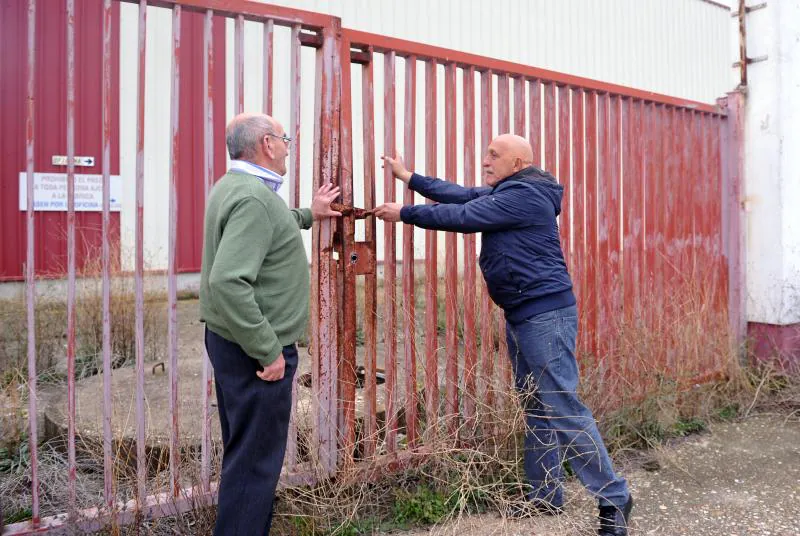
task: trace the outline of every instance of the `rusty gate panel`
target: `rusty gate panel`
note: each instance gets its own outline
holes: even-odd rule
[[[122,491],[117,488],[112,420],[111,361],[111,283],[119,216],[110,213],[110,175],[118,172],[119,141],[115,134],[119,124],[119,103],[114,88],[119,82],[119,0],[104,0],[96,13],[87,11],[83,1],[64,0],[63,21],[49,15],[59,13],[48,5],[28,0],[24,14],[27,42],[25,127],[28,206],[26,282],[27,286],[29,435],[32,465],[32,519],[6,528],[8,534],[42,532],[74,524],[84,530],[98,530],[111,520],[122,525],[143,518],[181,513],[199,501],[214,502],[215,486],[211,469],[210,405],[212,374],[207,359],[203,365],[199,487],[182,490],[179,431],[187,426],[180,421],[177,391],[182,380],[178,366],[177,277],[181,249],[186,247],[178,232],[181,207],[191,207],[198,188],[178,177],[186,162],[203,169],[201,195],[204,200],[226,159],[217,151],[225,99],[214,93],[225,71],[215,67],[215,58],[224,57],[223,25],[225,18],[236,18],[236,42],[241,44],[244,18],[264,24],[265,62],[265,107],[272,106],[272,29],[276,23],[294,28],[296,37],[292,52],[297,60],[301,44],[318,48],[317,105],[321,127],[316,133],[317,185],[338,180],[339,159],[340,71],[334,52],[338,43],[334,18],[243,1],[235,3],[212,0],[138,2],[138,77],[133,106],[137,107],[135,144],[125,150],[135,153],[135,240],[134,262],[135,404],[132,443],[136,443],[132,502],[119,502]],[[36,124],[44,119],[35,97],[43,92],[35,51],[40,34],[65,37],[64,86],[47,85],[47,91],[64,91],[67,176],[66,254],[67,258],[67,332],[66,432],[67,458],[66,499],[68,515],[41,512],[39,492],[36,347],[35,343],[37,252],[44,250],[33,225],[42,218],[33,213],[33,177],[37,156],[48,149]],[[169,235],[167,310],[168,352],[168,424],[169,480],[162,492],[148,478],[146,442],[150,436],[145,409],[144,372],[144,224],[145,68],[148,8],[169,9],[172,17],[172,75],[170,83],[171,113]],[[80,510],[76,490],[78,468],[76,458],[76,328],[77,274],[86,256],[76,234],[92,217],[98,220],[102,287],[102,407],[103,497],[96,509]],[[321,296],[316,308],[313,388],[321,394],[315,408],[319,425],[312,427],[318,435],[316,455],[323,469],[308,468],[287,475],[286,482],[307,482],[332,473],[337,465],[337,430],[334,362],[337,354],[336,285],[337,269],[332,253],[333,229],[330,223],[316,225],[315,260],[317,295]],[[82,151],[76,144],[96,119],[81,107],[88,97],[99,103],[100,146],[103,200],[101,215],[76,215],[75,155]],[[96,15],[101,46],[97,47],[100,73],[94,88],[76,71],[88,56],[83,34]],[[202,108],[184,107],[187,84],[202,72]],[[300,73],[297,63],[292,88],[295,105],[290,128],[299,133]],[[195,125],[201,123],[203,149],[191,157],[191,126]],[[298,470],[295,425],[288,455],[290,469]],[[186,45],[201,28],[203,45],[196,55]],[[241,109],[243,76],[238,68],[237,104]],[[241,66],[244,52],[240,45],[235,64]]]
[[[636,365],[635,356],[621,356],[622,344],[618,339],[627,321],[645,322],[637,311],[642,305],[642,285],[656,277],[656,259],[665,257],[664,245],[659,245],[659,223],[666,224],[668,210],[651,201],[664,175],[654,154],[668,129],[653,131],[658,109],[677,110],[686,120],[682,127],[699,142],[700,126],[689,122],[697,116],[677,100],[555,75],[551,73],[360,32],[345,30],[359,63],[363,64],[366,51],[384,56],[384,150],[391,154],[395,141],[396,102],[404,101],[406,164],[414,169],[413,149],[416,126],[413,119],[415,70],[406,63],[404,82],[405,96],[399,99],[392,87],[400,74],[393,69],[398,57],[410,62],[425,61],[426,174],[437,175],[437,65],[444,66],[444,138],[445,176],[454,181],[459,162],[463,165],[466,185],[472,184],[473,100],[478,93],[473,85],[476,72],[480,73],[481,135],[483,147],[491,140],[495,113],[499,132],[529,133],[537,161],[544,152],[544,164],[566,188],[560,222],[566,257],[575,278],[575,288],[581,302],[581,359],[595,361],[601,379],[618,395]],[[460,262],[456,255],[459,237],[446,232],[444,267],[439,266],[435,232],[426,231],[425,347],[425,428],[420,435],[429,441],[442,418],[450,435],[460,428],[462,410],[468,423],[477,409],[470,399],[477,389],[482,403],[498,409],[495,392],[511,384],[510,368],[504,356],[504,323],[483,289],[478,309],[473,307],[474,244],[471,237],[464,237],[463,295],[456,284]],[[384,337],[388,342],[384,356],[388,382],[386,452],[395,455],[403,448],[396,436],[401,432],[417,438],[416,419],[395,420],[398,388],[405,373],[406,407],[409,411],[409,389],[416,375],[407,348],[402,369],[395,365],[396,309],[394,267],[396,249],[391,225],[384,225]],[[441,267],[444,275],[444,360],[437,358],[437,276]],[[409,299],[407,269],[403,273],[404,332],[408,346],[413,323],[409,319],[419,306]],[[396,199],[389,172],[384,170],[384,200]],[[459,69],[463,77],[463,110],[454,102]],[[460,162],[453,141],[463,132],[464,152]],[[410,266],[409,251],[410,234],[403,247],[403,266]],[[438,407],[439,372],[443,371],[443,406]],[[478,310],[481,318],[480,348],[474,340]],[[375,140],[364,134],[365,153],[375,150]],[[463,357],[459,344],[459,328],[471,332],[463,334]],[[670,166],[689,166],[689,160],[676,159]],[[459,300],[463,300],[464,322],[458,316]],[[455,116],[463,111],[465,120],[459,126]],[[405,190],[404,203],[415,199]],[[718,114],[712,106],[701,113]],[[492,94],[496,78],[497,98]],[[473,359],[480,364],[473,371]],[[372,166],[364,169],[365,179]]]

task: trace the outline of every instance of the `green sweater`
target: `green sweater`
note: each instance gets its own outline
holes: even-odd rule
[[[304,334],[308,318],[310,283],[308,262],[300,231],[312,227],[312,215],[309,209],[289,209],[283,200],[257,177],[233,170],[220,179],[210,193],[205,213],[204,238],[200,293],[201,319],[211,331],[241,346],[245,353],[265,365],[272,363],[282,351],[282,347],[294,343]]]

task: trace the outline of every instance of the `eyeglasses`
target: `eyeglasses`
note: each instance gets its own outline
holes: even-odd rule
[[[284,134],[285,135],[279,135],[271,133],[266,133],[266,136],[270,136],[282,139],[287,146],[293,141],[293,138],[289,137]]]

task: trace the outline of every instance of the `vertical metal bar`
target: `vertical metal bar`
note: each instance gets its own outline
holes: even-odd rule
[[[697,201],[692,195],[694,186],[697,182],[697,178],[692,172],[692,111],[682,108],[680,112],[680,122],[682,134],[680,141],[681,152],[678,157],[680,163],[679,176],[689,179],[680,181],[681,197],[684,217],[679,218],[679,247],[680,271],[682,280],[688,285],[687,276],[691,274],[691,255],[690,236],[694,218],[693,204]]]
[[[702,249],[704,224],[704,216],[710,209],[707,197],[710,182],[708,177],[703,173],[708,154],[704,154],[704,142],[700,128],[703,121],[703,113],[692,110],[689,115],[691,133],[690,138],[690,158],[689,162],[691,169],[689,176],[693,178],[690,183],[693,193],[691,197],[693,207],[692,222],[688,239],[691,269],[690,276],[691,292],[697,291],[696,298],[706,315],[711,313],[714,309],[711,299],[713,288],[713,266],[707,260]],[[700,352],[696,345],[693,350],[693,361],[695,368],[691,371],[696,375],[709,374],[715,372],[713,365],[713,352]],[[701,318],[697,317],[694,324],[699,331],[704,323]]]
[[[510,360],[506,359],[507,351],[507,344],[505,336],[505,320],[499,309],[495,309],[492,313],[493,317],[492,323],[497,323],[498,343],[498,347],[502,385],[502,390],[506,390],[511,383],[511,367]],[[498,128],[499,134],[511,133],[509,90],[509,78],[506,74],[498,76]],[[505,398],[501,398],[498,402],[505,402]]]
[[[493,306],[484,280],[481,286],[481,352],[480,356],[483,385],[483,402],[487,408],[494,408],[494,370],[495,348],[493,323],[491,322]],[[481,72],[481,131],[482,155],[485,152],[493,137],[492,127],[493,123],[493,73],[489,71]],[[485,177],[482,173],[482,184],[486,186]]]
[[[604,281],[601,290],[605,289],[606,300],[601,301],[605,308],[604,321],[604,341],[607,345],[607,355],[611,356],[617,348],[617,329],[621,310],[619,281],[620,241],[619,235],[620,229],[619,195],[620,181],[620,97],[616,95],[610,97],[609,118],[607,144],[608,148],[607,173],[604,182],[603,194],[605,199],[603,224],[600,229],[601,261],[606,263],[603,272]],[[604,254],[602,249],[604,244],[606,249]]]
[[[235,108],[237,115],[244,112],[244,17],[240,14],[235,18],[234,37],[234,88]]]
[[[437,429],[439,396],[438,369],[438,312],[437,305],[438,285],[437,262],[437,231],[425,230],[425,298],[426,302],[425,313],[425,384],[426,426],[431,439],[435,438]],[[437,174],[437,63],[430,59],[426,64],[426,136],[426,174],[434,178]],[[433,204],[428,199],[426,204]]]
[[[694,193],[691,198],[693,202],[692,224],[689,236],[689,243],[691,259],[691,281],[696,283],[703,272],[708,274],[710,271],[700,247],[701,243],[700,237],[703,229],[703,215],[708,209],[707,203],[704,197],[708,187],[708,179],[703,172],[703,165],[708,155],[703,154],[704,143],[701,137],[700,129],[703,119],[703,112],[689,111],[691,133],[690,140],[690,146],[691,156],[689,162],[691,167],[690,176],[696,179],[690,182]],[[704,290],[703,300],[707,299],[707,293],[711,286],[704,281],[701,286]]]
[[[671,193],[666,181],[667,161],[670,157],[667,151],[672,126],[668,107],[664,105],[655,105],[656,123],[653,131],[659,134],[654,141],[654,172],[651,184],[653,188],[654,208],[652,212],[652,222],[653,240],[648,240],[648,244],[652,243],[654,282],[652,289],[651,300],[655,311],[653,329],[659,331],[664,330],[665,322],[664,297],[665,285],[665,267],[663,251],[667,235],[667,213],[666,209]],[[662,346],[661,351],[663,357],[665,350]]]
[[[408,442],[412,446],[416,446],[418,438],[417,425],[417,392],[416,339],[414,255],[414,226],[406,224],[403,227],[403,291],[405,372],[406,376],[405,389],[405,417]],[[417,57],[412,55],[406,58],[405,87],[405,132],[404,145],[405,159],[408,169],[415,169],[416,117],[416,83]],[[414,193],[408,188],[404,189],[404,204],[409,205],[414,204]]]
[[[26,263],[25,268],[27,331],[27,344],[29,420],[28,441],[31,469],[32,519],[32,528],[38,528],[40,521],[39,504],[37,394],[36,327],[35,311],[36,303],[35,254],[34,179],[35,111],[36,37],[36,0],[27,0],[27,45],[26,100],[25,104],[26,114],[26,200],[27,204],[26,211]]]
[[[717,295],[717,278],[716,263],[711,249],[712,236],[711,229],[715,216],[719,217],[715,211],[717,207],[714,203],[713,193],[720,191],[719,185],[712,171],[712,160],[711,145],[712,141],[711,114],[703,113],[697,115],[696,137],[701,155],[699,159],[698,174],[701,178],[700,184],[701,192],[701,203],[698,209],[699,222],[695,232],[696,248],[699,261],[700,270],[710,274],[708,288],[710,310],[716,313],[718,312],[716,299]]]
[[[263,76],[263,109],[265,114],[272,116],[273,100],[273,77],[274,59],[273,55],[274,51],[274,21],[270,19],[263,23],[263,41],[264,53]]]
[[[728,312],[734,346],[738,352],[745,338],[747,322],[746,316],[745,255],[743,224],[744,137],[744,94],[738,92],[728,93],[726,101],[728,114],[723,127],[724,138],[720,142],[719,155],[723,180],[723,191],[722,208],[725,236],[723,250],[727,263]]]
[[[445,238],[446,248],[445,306],[446,320],[446,376],[445,380],[446,402],[446,415],[449,435],[453,436],[457,433],[459,420],[458,381],[458,268],[457,234],[448,231]],[[447,63],[445,70],[445,139],[451,141],[446,145],[445,156],[445,173],[448,180],[454,181],[457,174],[457,146],[455,142],[457,137],[456,80],[456,63]]]
[[[525,91],[525,79],[522,77],[515,77],[514,82],[514,134],[524,137],[525,136],[526,114]]]
[[[620,272],[621,248],[620,230],[621,220],[620,208],[621,192],[621,98],[616,94],[612,100],[610,119],[611,133],[612,182],[609,194],[609,213],[611,217],[609,230],[610,268],[610,278],[613,298],[611,302],[613,309],[613,317],[615,321],[621,318],[621,301]]]
[[[329,218],[315,224],[313,235],[312,294],[312,344],[315,351],[313,358],[312,387],[316,395],[312,407],[316,425],[311,433],[317,447],[322,473],[332,475],[337,465],[336,431],[337,425],[336,397],[337,371],[335,357],[337,350],[336,270],[332,253],[334,224]],[[337,28],[324,28],[323,33],[323,45],[316,53],[317,70],[315,107],[318,127],[315,131],[315,187],[334,182],[334,173],[338,163],[337,143],[338,113],[334,99],[338,91],[335,69],[339,54],[335,46]]]
[[[543,85],[544,99],[544,150],[545,156],[543,169],[546,169],[556,175],[557,164],[556,159],[556,106],[555,87],[553,83],[547,83]]]
[[[214,129],[213,115],[214,93],[214,59],[213,36],[213,10],[207,10],[204,19],[203,42],[204,49],[203,74],[203,86],[205,90],[203,95],[204,125],[204,182],[204,207],[207,202],[214,178]],[[204,492],[210,491],[210,468],[211,450],[210,427],[210,401],[212,394],[213,373],[210,362],[204,346],[204,354],[202,374],[202,428],[201,451],[201,487]]]
[[[558,91],[558,154],[559,162],[557,175],[559,182],[564,188],[559,225],[562,249],[568,268],[572,267],[571,225],[570,216],[572,202],[570,146],[570,89],[566,86],[559,86]]]
[[[356,279],[355,262],[351,261],[356,253],[355,246],[355,219],[352,214],[341,219],[341,234],[344,270],[341,312],[343,323],[342,353],[339,362],[339,378],[341,417],[339,434],[342,453],[342,463],[351,463],[354,450],[356,434],[355,428],[356,368]],[[339,175],[342,203],[352,206],[354,201],[352,168],[353,164],[352,143],[352,101],[351,78],[350,43],[348,38],[342,37],[339,44],[342,61],[339,70],[341,74],[341,132],[341,147]]]
[[[377,439],[377,385],[376,376],[377,366],[376,362],[377,352],[377,269],[365,276],[365,368],[366,374],[365,397],[365,424],[364,457],[368,459],[375,454]],[[374,115],[373,52],[371,47],[368,51],[369,61],[363,66],[362,83],[364,170],[364,205],[366,209],[374,209],[376,202]],[[376,245],[377,227],[375,218],[367,218],[365,225],[365,240],[374,251]]]
[[[642,309],[640,300],[642,285],[641,268],[642,264],[644,213],[643,178],[642,123],[643,109],[641,100],[630,101],[626,99],[623,103],[624,168],[623,183],[624,228],[623,255],[624,268],[621,273],[623,278],[623,307],[627,324],[640,325]]]
[[[634,328],[635,319],[633,294],[637,285],[638,252],[634,240],[634,223],[637,217],[637,206],[636,201],[638,196],[637,175],[635,167],[634,150],[636,140],[633,136],[632,98],[623,98],[621,102],[621,149],[622,171],[621,177],[622,203],[622,261],[619,279],[622,293],[621,306],[618,316],[621,331]],[[632,364],[635,359],[631,352],[624,352],[620,357],[619,369],[623,378],[627,378],[629,387],[622,392],[623,401],[638,391],[644,376],[633,374]]]
[[[539,80],[535,79],[529,81],[529,139],[533,151],[534,159],[534,163],[537,167],[544,168],[542,154],[542,113],[541,84]]]
[[[103,320],[102,337],[103,385],[103,415],[104,505],[113,513],[113,485],[112,480],[113,472],[111,420],[112,410],[111,385],[111,357],[110,280],[111,276],[110,257],[110,210],[111,122],[111,35],[112,29],[111,0],[103,0],[102,75],[102,189],[103,193],[102,210],[102,316]]]
[[[722,201],[725,190],[725,185],[722,164],[720,160],[720,144],[726,119],[711,115],[707,126],[710,145],[708,149],[709,173],[711,184],[709,195],[710,211],[708,217],[707,228],[709,235],[709,254],[714,261],[716,298],[714,303],[717,314],[725,314],[728,303],[726,276],[726,272],[724,264],[725,256],[723,252],[724,222],[726,221]],[[714,195],[719,191],[723,195]]]
[[[181,51],[181,4],[176,4],[173,8],[172,85],[171,90],[171,128],[172,140],[170,160],[172,164],[170,177],[169,221],[168,270],[168,308],[169,312],[168,327],[169,389],[169,408],[171,420],[170,435],[170,476],[173,495],[177,497],[180,491],[179,472],[179,413],[178,390],[178,336],[177,313],[177,235],[178,183],[180,150],[180,73]]]
[[[302,92],[301,75],[301,58],[302,46],[300,40],[301,25],[294,25],[292,29],[291,37],[290,92],[291,98],[290,121],[290,130],[293,141],[292,151],[290,155],[291,169],[291,176],[290,205],[294,207],[299,207],[300,191],[300,145],[300,127]]]
[[[598,284],[598,268],[600,264],[598,257],[598,163],[598,104],[599,96],[594,92],[588,92],[585,96],[585,151],[586,167],[585,190],[585,212],[586,234],[585,248],[586,254],[586,274],[585,281],[586,289],[584,303],[584,314],[586,318],[586,337],[589,352],[597,359],[598,349],[598,302],[600,298]]]
[[[584,90],[575,88],[572,92],[572,124],[571,135],[573,177],[572,214],[572,260],[570,268],[579,306],[579,328],[578,347],[581,354],[587,352],[586,305],[586,269],[587,263],[586,254],[586,216],[585,193],[586,180],[585,175],[585,148],[584,126],[585,122],[584,109]]]
[[[599,150],[597,195],[598,199],[598,253],[596,265],[598,296],[597,306],[598,318],[597,326],[599,362],[605,371],[605,361],[609,347],[608,321],[610,296],[607,279],[609,251],[608,243],[609,237],[609,220],[613,217],[606,212],[608,203],[611,174],[611,157],[610,153],[611,137],[609,120],[610,98],[608,94],[600,94],[598,98],[598,146]]]
[[[635,125],[636,147],[636,166],[638,177],[639,191],[638,208],[640,216],[640,224],[637,231],[638,235],[637,244],[639,251],[637,286],[634,298],[637,303],[637,313],[639,326],[647,327],[647,315],[644,303],[645,290],[649,288],[647,284],[648,268],[646,253],[646,236],[647,215],[646,208],[647,198],[646,187],[647,189],[648,141],[649,115],[646,101],[639,101],[636,110]]]
[[[655,270],[657,235],[658,230],[656,217],[658,200],[657,183],[657,166],[658,160],[657,147],[660,147],[661,125],[661,107],[657,107],[653,102],[647,102],[646,107],[644,136],[646,136],[644,194],[645,203],[644,212],[644,258],[645,265],[643,283],[648,290],[648,294],[654,291],[656,278]],[[647,331],[655,331],[655,308],[651,303],[645,310]]]
[[[676,278],[671,280],[674,292],[680,284],[685,282],[684,272],[685,265],[683,241],[685,230],[685,221],[687,217],[691,218],[691,210],[685,205],[690,201],[685,198],[686,180],[681,180],[676,185],[674,199],[678,218],[674,218],[674,233],[669,245],[672,250],[670,261],[674,267]],[[685,155],[687,142],[686,137],[687,133],[684,109],[674,108],[675,127],[673,131],[674,169],[675,174],[668,176],[677,177],[687,177],[686,160]],[[671,305],[678,305],[673,302]]]
[[[631,99],[626,97],[621,100],[620,111],[621,128],[620,129],[622,138],[621,147],[622,172],[621,177],[621,188],[623,193],[624,205],[622,216],[622,226],[623,268],[620,279],[622,290],[622,315],[621,319],[623,327],[627,327],[632,317],[633,300],[630,295],[635,285],[633,281],[634,275],[633,269],[628,272],[627,268],[633,268],[630,263],[634,255],[632,240],[632,221],[635,215],[630,211],[636,207],[633,202],[636,194],[633,190],[635,182],[635,172],[633,168],[633,149],[634,143],[631,118],[632,108]],[[627,360],[627,355],[622,358]]]
[[[301,141],[300,126],[302,93],[301,66],[301,57],[302,47],[300,41],[301,25],[292,26],[291,39],[290,80],[290,135],[293,140],[290,155],[290,180],[289,203],[292,208],[299,208],[301,185],[300,163],[301,153]],[[272,115],[273,99],[273,33],[274,23],[271,18],[264,24],[264,42],[265,50],[264,73],[264,108],[268,115]],[[297,462],[297,423],[296,416],[297,394],[297,375],[293,378],[292,393],[292,407],[289,428],[289,436],[287,444],[287,463],[290,470],[295,471]]]
[[[509,107],[510,109],[509,77],[506,73],[502,75],[498,75],[498,134],[505,134],[511,132]]]
[[[145,497],[146,459],[145,461],[145,423],[144,390],[144,285],[143,277],[144,265],[144,134],[145,125],[146,23],[147,0],[141,0],[139,5],[138,40],[139,60],[138,65],[137,108],[136,183],[136,212],[135,235],[136,246],[135,275],[135,338],[136,360],[136,388],[135,392],[136,416],[136,497],[137,505],[141,505]]]
[[[464,397],[464,419],[469,423],[473,423],[476,413],[477,400],[476,381],[477,349],[475,307],[476,303],[476,243],[474,234],[464,234]],[[463,158],[464,174],[464,186],[468,188],[474,187],[476,183],[475,122],[475,71],[472,66],[463,70],[463,114],[464,136]],[[525,82],[517,81],[518,85]]]
[[[665,133],[662,150],[664,169],[661,186],[664,197],[664,204],[660,209],[660,227],[664,236],[660,244],[658,256],[661,263],[662,279],[657,297],[663,326],[671,326],[674,319],[672,307],[676,304],[670,297],[678,291],[676,287],[681,274],[675,270],[677,265],[674,247],[678,233],[678,220],[682,215],[675,217],[680,200],[677,189],[670,184],[670,179],[677,176],[679,165],[679,127],[678,116],[674,107],[664,107],[667,118]],[[674,339],[670,332],[666,337],[666,342],[662,347],[663,352],[662,359],[663,365],[672,373]]]
[[[74,514],[76,510],[76,489],[75,426],[75,322],[76,264],[75,175],[74,163],[75,147],[75,13],[74,0],[67,0],[67,15],[66,46],[67,62],[66,99],[67,115],[66,129],[67,161],[67,220],[68,276],[67,307],[67,372],[68,438],[68,496],[70,513]]]
[[[397,325],[396,318],[396,236],[394,224],[384,223],[384,327],[386,383],[386,447],[388,453],[394,454],[397,446],[396,380]],[[396,100],[395,83],[395,68],[396,56],[394,50],[385,54],[384,75],[384,149],[389,154],[394,154],[396,145],[395,124],[395,104]],[[395,180],[390,167],[384,166],[384,202],[393,202],[395,198]]]
[[[327,172],[326,182],[336,185],[340,185],[339,175],[341,162],[341,148],[340,144],[342,77],[341,51],[339,47],[341,36],[340,21],[336,20],[334,25],[324,29],[324,43],[327,47],[326,57],[330,72],[329,80],[331,81],[328,99],[330,113],[326,120],[330,127],[329,165],[325,167]],[[341,345],[341,325],[338,314],[341,310],[338,291],[339,273],[338,261],[331,254],[333,276],[331,280],[331,317],[333,321],[331,332],[332,337],[331,350],[327,365],[331,371],[333,377],[328,390],[332,401],[330,414],[332,425],[329,431],[330,442],[332,446],[328,462],[330,474],[334,474],[339,464],[339,452],[337,446],[338,433],[337,412],[338,399],[336,399],[338,380],[337,356],[343,353]],[[332,231],[341,230],[340,221],[330,221]],[[344,60],[349,60],[349,50]]]

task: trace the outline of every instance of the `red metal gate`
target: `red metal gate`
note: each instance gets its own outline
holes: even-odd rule
[[[234,20],[236,112],[244,110],[244,21],[262,24],[264,53],[264,112],[272,111],[274,26],[291,27],[291,137],[300,137],[303,47],[315,48],[313,178],[301,177],[300,143],[293,152],[291,205],[297,206],[302,190],[330,181],[342,185],[342,202],[351,205],[362,195],[365,208],[398,197],[394,178],[384,169],[382,197],[376,192],[378,147],[391,154],[402,136],[406,164],[468,185],[477,184],[481,151],[497,133],[513,132],[530,138],[539,165],[553,172],[565,187],[561,234],[580,307],[582,366],[607,387],[609,402],[624,403],[628,394],[645,395],[650,385],[642,364],[683,383],[720,373],[726,363],[709,361],[702,355],[681,355],[676,332],[685,311],[672,297],[699,291],[701,308],[692,322],[739,326],[741,315],[739,196],[740,96],[733,96],[730,108],[696,103],[520,65],[341,28],[338,18],[241,0],[143,0],[139,2],[137,126],[136,150],[136,472],[134,500],[121,504],[115,494],[111,423],[111,362],[109,316],[112,221],[108,202],[115,116],[112,24],[118,5],[110,0],[102,3],[101,94],[104,203],[102,216],[104,501],[94,510],[77,511],[75,500],[75,289],[74,138],[84,118],[75,114],[76,82],[70,74],[65,85],[68,176],[68,404],[69,514],[42,518],[38,502],[35,311],[36,255],[32,192],[34,164],[39,145],[36,39],[43,2],[19,0],[27,9],[26,108],[28,194],[27,283],[29,410],[33,520],[8,527],[6,534],[35,533],[77,522],[84,530],[171,514],[214,500],[209,418],[212,378],[207,359],[202,373],[203,422],[198,486],[182,488],[180,467],[177,340],[177,224],[185,198],[197,204],[190,191],[208,191],[224,160],[220,150],[220,29],[226,19]],[[456,439],[474,434],[478,412],[507,404],[512,378],[505,354],[502,319],[476,275],[477,237],[446,234],[444,262],[440,263],[437,232],[424,232],[424,293],[418,298],[414,229],[403,226],[398,300],[397,228],[367,219],[362,229],[353,212],[338,222],[317,223],[313,228],[311,366],[313,428],[309,456],[301,460],[296,427],[291,430],[284,483],[297,484],[328,477],[355,457],[380,458],[395,464],[408,453],[416,457],[443,434]],[[169,486],[153,490],[147,479],[145,443],[143,292],[143,190],[145,63],[148,6],[171,10],[173,43],[169,249]],[[185,57],[198,51],[184,42],[186,25],[203,32],[199,57],[202,103],[184,123]],[[626,335],[638,329],[661,335],[664,350],[646,358],[628,349]],[[67,73],[74,73],[76,23],[75,0],[65,0]],[[359,370],[357,304],[363,301],[364,348]],[[202,171],[202,184],[178,181],[185,164]],[[380,411],[377,397],[380,355],[385,373],[385,410]],[[187,145],[190,125],[202,125],[201,146]],[[444,341],[440,340],[438,301],[444,291]],[[375,84],[384,88],[382,109],[375,106]],[[361,103],[362,125],[353,125],[355,101]],[[424,133],[424,154],[417,155],[418,134]],[[402,357],[398,357],[398,322],[403,335]],[[364,388],[363,407],[358,411],[356,390]],[[415,202],[414,193],[403,191],[404,203]],[[364,276],[363,296],[358,294],[358,276]],[[376,139],[375,124],[379,119],[384,131]],[[363,154],[363,163],[354,161],[354,149]],[[377,275],[382,256],[383,280]]]
[[[740,286],[738,179],[738,145],[728,137],[738,131],[727,116],[727,99],[708,105],[497,60],[353,30],[343,30],[342,54],[350,53],[350,65],[343,63],[341,184],[345,203],[352,204],[361,183],[365,208],[376,206],[376,184],[383,173],[383,201],[421,202],[407,187],[399,197],[391,170],[375,167],[379,149],[392,156],[400,146],[408,168],[470,186],[477,184],[483,151],[496,134],[511,132],[528,138],[534,149],[535,164],[551,172],[565,188],[559,225],[565,256],[572,276],[580,310],[579,348],[581,364],[590,381],[602,386],[604,398],[593,402],[598,413],[641,399],[663,382],[675,382],[680,388],[724,374],[727,364],[719,352],[688,349],[689,330],[721,348],[730,348],[729,320],[742,317],[738,299],[728,295]],[[355,442],[363,442],[363,453],[373,454],[378,444],[391,460],[402,450],[412,456],[437,436],[468,439],[474,431],[477,406],[501,411],[512,384],[502,316],[490,301],[483,282],[476,283],[476,236],[425,231],[424,281],[417,281],[414,253],[415,231],[405,224],[399,249],[396,225],[367,220],[363,240],[355,240],[354,215],[343,223],[344,285],[340,377],[342,453],[347,456]],[[376,356],[382,339],[385,374],[385,428],[376,428]],[[357,416],[355,370],[366,369],[365,410]],[[364,316],[356,319],[358,275],[364,275]],[[376,269],[359,258],[383,258],[383,284],[380,292]],[[363,326],[365,351],[360,363],[355,344],[357,325]],[[361,102],[362,127],[352,123],[355,101]],[[439,301],[444,301],[443,338],[439,333]],[[424,299],[416,300],[415,284],[424,284]],[[375,85],[383,86],[383,100],[376,105]],[[363,164],[353,161],[354,144],[363,155]],[[444,260],[440,258],[436,242],[445,238]],[[424,154],[418,154],[418,137],[424,136]],[[359,419],[363,419],[363,435],[355,437]],[[397,251],[402,251],[402,269],[398,276]],[[398,446],[398,433],[406,437],[405,448]],[[383,132],[374,132],[377,119],[383,124]],[[733,94],[733,113],[741,101]]]

